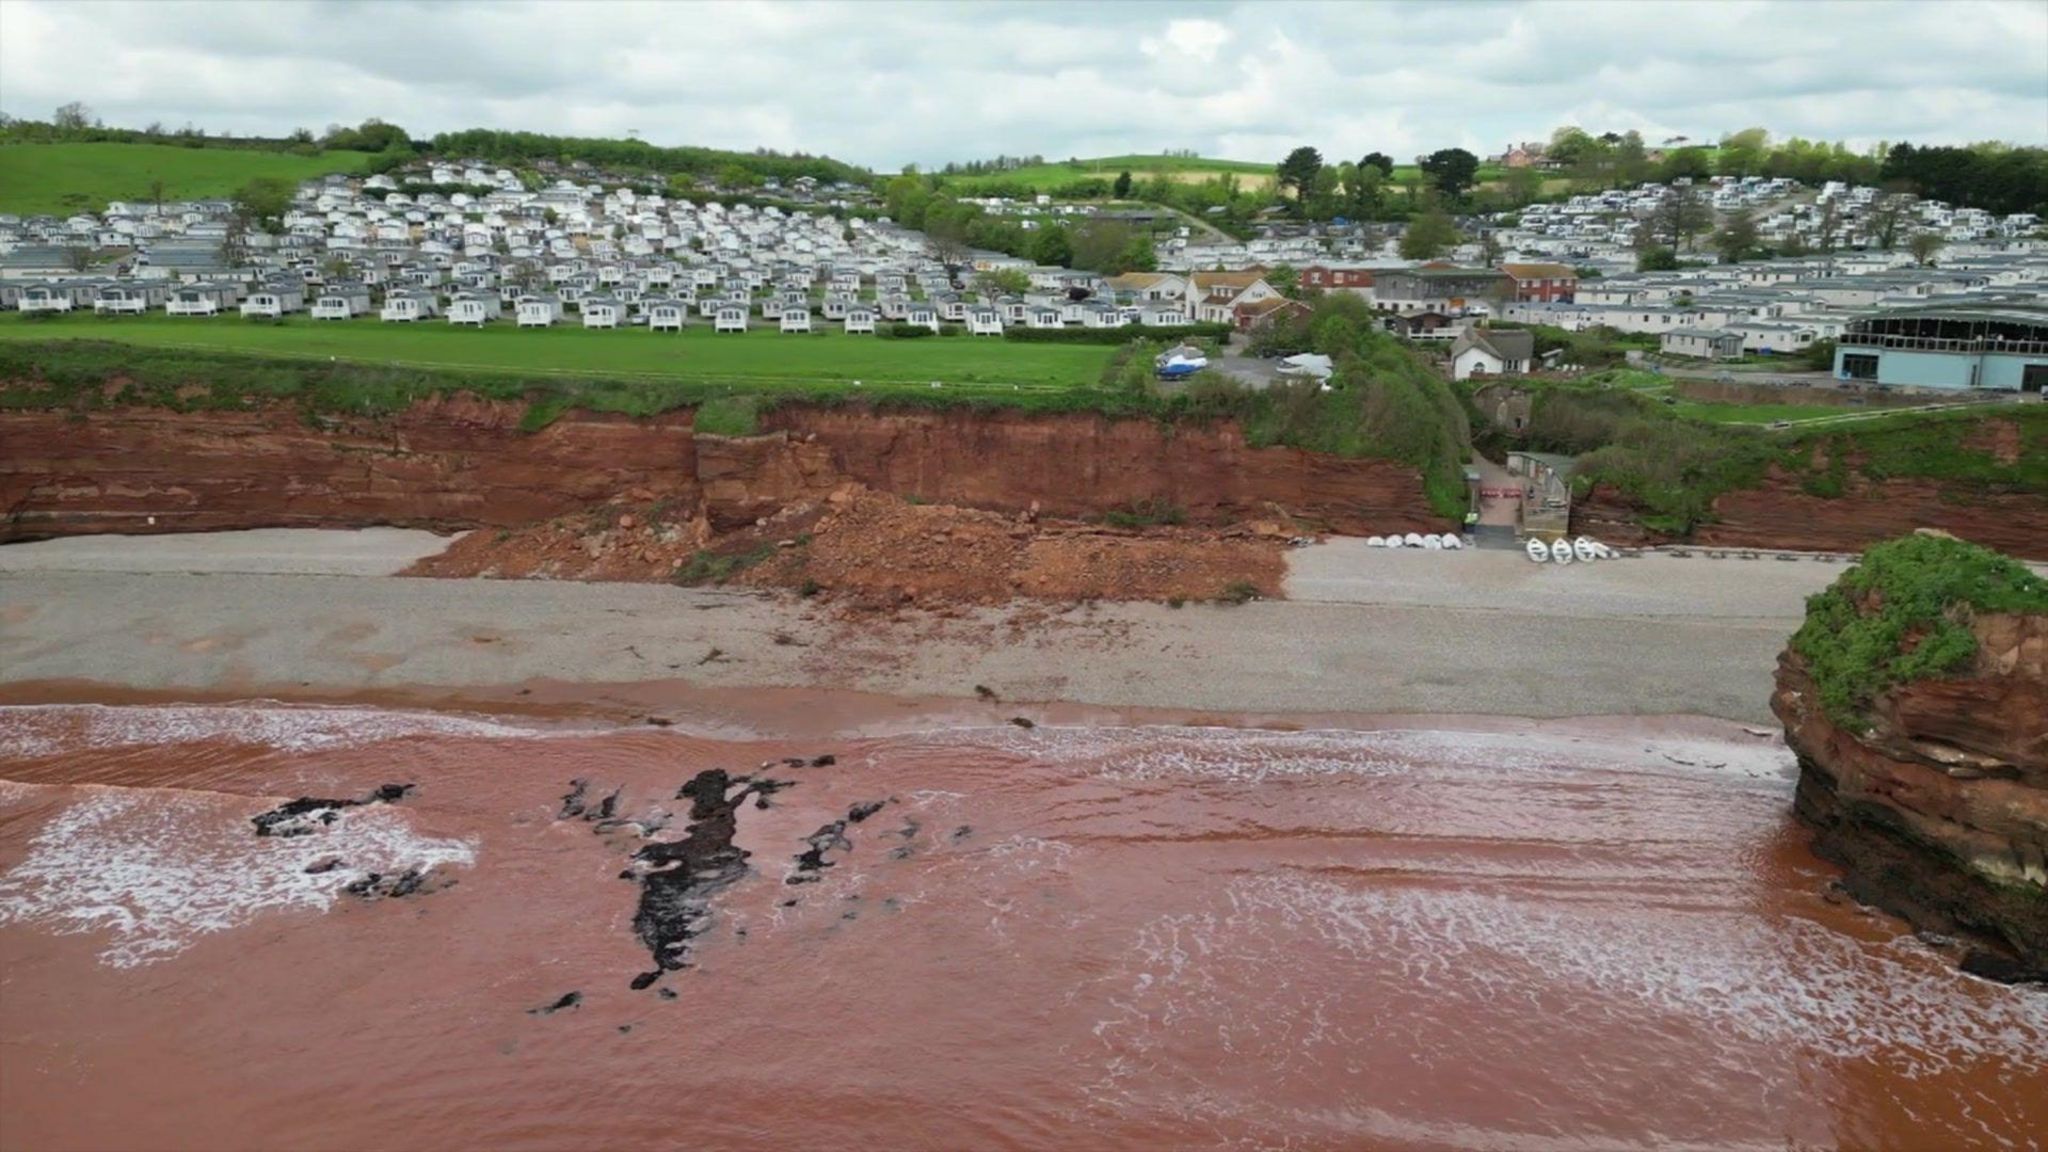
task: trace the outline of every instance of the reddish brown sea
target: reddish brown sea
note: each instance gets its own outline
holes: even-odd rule
[[[1291,732],[1179,727],[981,727],[790,742],[727,729],[629,727],[374,709],[58,705],[0,709],[0,1148],[13,1149],[1168,1149],[2036,1148],[2048,1133],[2048,996],[1968,978],[1896,922],[1837,901],[1789,814],[1793,766],[1782,746],[1743,731],[1551,725],[1538,732],[1392,729]],[[666,967],[635,928],[659,855],[718,823],[691,811],[727,809],[732,846]],[[365,800],[384,784],[414,785],[399,799],[315,810],[284,835],[258,836],[251,819],[297,797]]]

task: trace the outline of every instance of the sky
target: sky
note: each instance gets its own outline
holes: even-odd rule
[[[381,116],[417,135],[473,127],[619,137],[634,132],[654,144],[819,152],[880,170],[1025,153],[1056,159],[1190,148],[1206,156],[1267,162],[1306,142],[1334,161],[1382,150],[1400,159],[1455,145],[1485,156],[1571,123],[1595,132],[1639,130],[1653,147],[1680,134],[1698,141],[1750,126],[1866,147],[1881,141],[2048,143],[2048,0],[1508,0],[1203,3],[918,2],[768,3],[506,0],[239,0],[0,0],[0,112],[45,120],[59,104],[81,99],[106,123],[270,135]]]

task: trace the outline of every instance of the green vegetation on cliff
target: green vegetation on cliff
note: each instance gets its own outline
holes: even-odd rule
[[[1596,377],[1580,384],[1539,386],[1532,392],[1528,425],[1515,446],[1579,456],[1575,481],[1583,491],[1600,484],[1614,489],[1641,508],[1641,521],[1654,531],[1682,537],[1713,519],[1713,501],[1728,492],[1757,487],[1774,471],[1794,479],[1808,495],[1834,499],[1848,494],[1852,480],[1922,479],[1965,492],[2048,494],[2048,406],[1974,406],[1943,412],[1904,412],[1848,422],[1768,431],[1691,418],[1621,383]],[[1992,419],[2011,422],[2014,440],[2003,453],[1981,440]],[[1481,437],[1481,447],[1497,452],[1510,444],[1497,430]]]
[[[1830,588],[1809,598],[1807,618],[1792,640],[1792,650],[1805,659],[1827,715],[1838,724],[1854,725],[1879,695],[1900,684],[1964,671],[1976,657],[1977,643],[1969,623],[1974,613],[2048,614],[2048,582],[2001,553],[1953,538],[1918,534],[1875,545]]]
[[[272,178],[295,184],[334,172],[359,172],[371,158],[363,152],[335,151],[301,153],[218,147],[202,148],[169,144],[96,142],[92,143],[0,143],[0,211],[22,214],[62,214],[103,211],[111,200],[150,202],[159,196],[166,201],[227,197],[254,179]]]

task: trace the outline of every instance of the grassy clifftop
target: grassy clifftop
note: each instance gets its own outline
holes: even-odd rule
[[[1995,551],[1949,537],[1916,534],[1874,546],[1828,590],[1809,598],[1807,618],[1792,640],[1792,649],[1806,660],[1828,716],[1839,724],[1853,725],[1879,695],[1900,684],[1964,671],[1976,657],[1977,641],[1969,622],[1976,613],[2048,614],[2048,583],[2018,562]]]
[[[366,152],[336,151],[302,155],[290,152],[223,148],[194,148],[160,144],[104,142],[76,143],[0,143],[0,212],[20,214],[64,214],[101,211],[112,200],[150,201],[153,182],[162,181],[162,197],[168,201],[225,197],[255,178],[276,178],[296,183],[332,173],[360,171],[372,156]]]

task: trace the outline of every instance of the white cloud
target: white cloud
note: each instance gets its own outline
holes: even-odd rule
[[[2036,0],[1869,3],[1850,0],[1716,0],[1631,4],[1581,0],[1462,0],[1456,3],[904,3],[510,3],[272,0],[262,5],[145,0],[0,0],[0,111],[36,118],[80,98],[109,122],[271,134],[381,116],[420,134],[475,126],[617,136],[633,128],[655,143],[806,149],[877,167],[1034,152],[1053,157],[1189,148],[1234,159],[1274,159],[1299,142],[1347,159],[1378,149],[1401,157],[1452,144],[1489,152],[1564,124],[1709,139],[1749,125],[1866,145],[1884,140],[2048,142],[2048,5]]]

